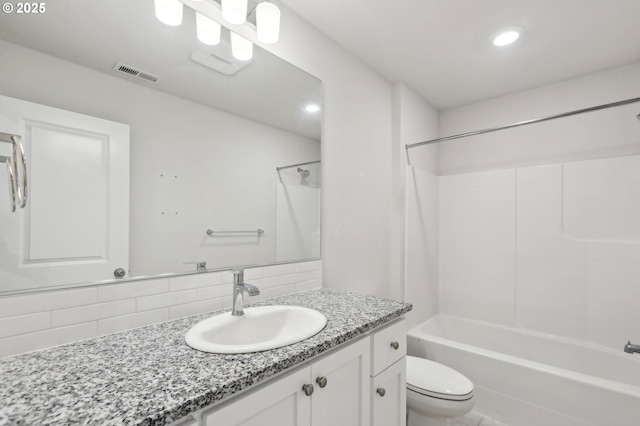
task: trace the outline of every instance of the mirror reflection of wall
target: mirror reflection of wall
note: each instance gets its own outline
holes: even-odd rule
[[[257,47],[251,64],[232,76],[224,75],[191,59],[191,53],[203,49],[188,27],[193,17],[186,16],[182,28],[169,28],[154,19],[153,2],[114,1],[119,5],[69,0],[74,4],[33,18],[39,22],[10,23],[5,15],[0,23],[0,49],[4,55],[0,67],[0,94],[6,96],[128,125],[130,130],[130,211],[119,213],[129,216],[129,277],[191,272],[196,267],[186,262],[206,261],[209,269],[276,262],[277,237],[276,196],[277,166],[320,160],[320,113],[308,114],[303,107],[310,102],[320,103],[321,82]],[[136,80],[112,70],[117,62],[136,63],[162,77],[156,84]],[[114,279],[113,275],[84,279],[63,279],[52,273],[32,279],[26,286],[32,288]],[[264,229],[263,235],[242,234],[207,235],[206,230],[249,230]],[[289,255],[287,261],[319,256],[319,250],[306,249]],[[25,287],[12,285],[13,280],[1,278],[0,291],[19,291]],[[124,18],[137,26],[123,26],[112,20]],[[92,26],[84,41],[74,36]],[[129,33],[130,40],[124,44],[121,33]],[[317,207],[319,213],[319,186]]]
[[[309,258],[320,258],[320,207],[321,195],[320,191],[321,179],[320,161],[315,161],[279,167],[276,194],[277,205],[276,214],[276,227],[277,231],[276,244],[276,261],[288,261],[294,259],[302,253]]]

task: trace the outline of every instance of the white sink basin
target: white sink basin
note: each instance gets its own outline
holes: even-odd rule
[[[264,306],[258,307],[245,308],[243,316],[232,316],[230,312],[217,315],[199,322],[188,331],[185,337],[186,343],[194,349],[212,353],[230,354],[247,353],[267,350],[281,347],[296,343],[315,335],[325,327],[327,320],[323,314],[312,309],[294,306]]]

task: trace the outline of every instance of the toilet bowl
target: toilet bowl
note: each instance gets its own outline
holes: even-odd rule
[[[407,396],[408,426],[436,426],[449,424],[447,419],[463,416],[473,408],[475,402],[472,382],[462,374],[444,365],[422,358],[407,355],[407,373],[406,377],[407,387]]]

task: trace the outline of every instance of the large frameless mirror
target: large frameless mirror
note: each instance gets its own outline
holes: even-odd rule
[[[321,105],[321,81],[256,46],[250,61],[237,61],[230,55],[229,32],[223,29],[221,43],[213,47],[197,40],[195,11],[185,7],[182,26],[170,27],[156,20],[153,0],[67,0],[47,3],[45,13],[0,15],[0,132],[21,136],[27,161],[28,206],[12,213],[7,185],[0,185],[0,294],[164,274],[178,274],[236,266],[305,260],[320,257],[320,112],[305,111],[307,104]],[[0,156],[10,156],[10,145],[0,143]]]

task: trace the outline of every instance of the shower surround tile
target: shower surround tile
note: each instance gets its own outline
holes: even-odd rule
[[[522,167],[492,172],[470,173],[440,177],[440,282],[441,312],[505,324],[587,341],[617,350],[638,332],[633,327],[640,319],[640,155]],[[513,200],[507,197],[512,189]]]
[[[515,296],[513,283],[515,279],[515,212],[516,206],[515,171],[513,169],[438,177],[440,194],[439,257],[440,298],[442,311],[452,315],[470,316],[477,319],[505,324],[513,324],[515,320],[513,301]]]

